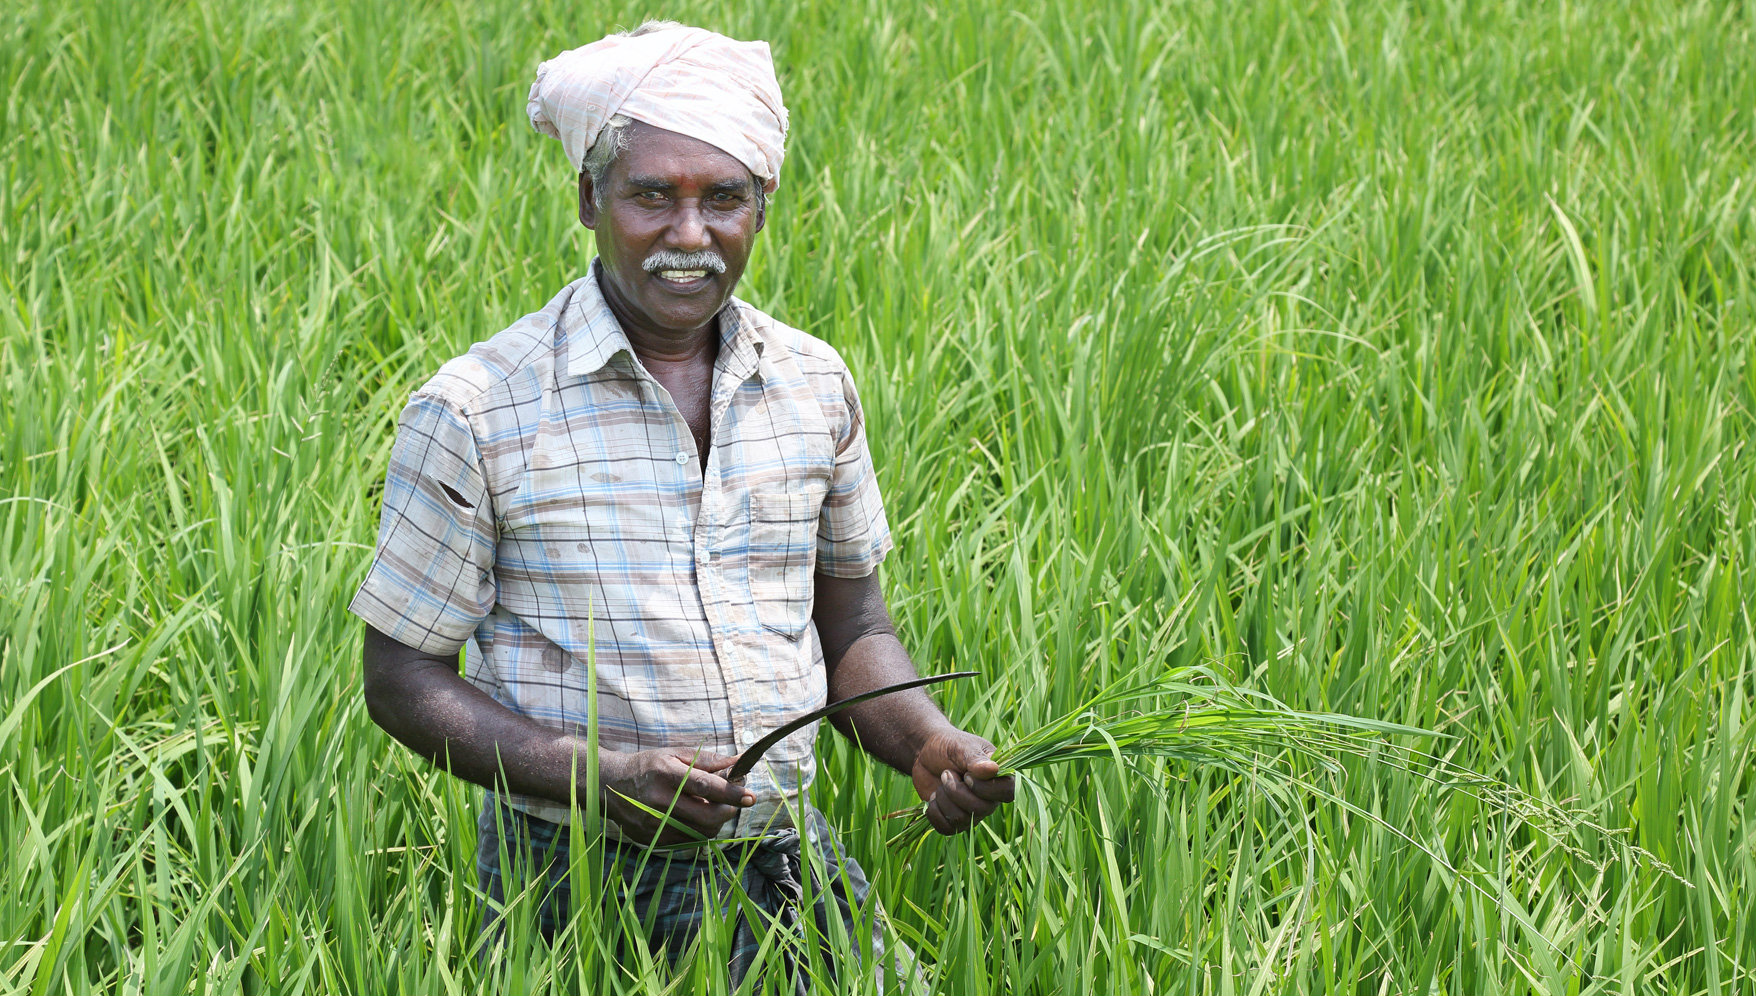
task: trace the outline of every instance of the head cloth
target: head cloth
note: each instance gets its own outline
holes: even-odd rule
[[[620,115],[705,141],[738,159],[772,192],[777,188],[788,122],[767,42],[742,42],[699,28],[677,26],[635,36],[615,35],[563,53],[540,65],[527,102],[527,113],[535,130],[561,140],[574,170],[579,170],[589,149],[611,117]]]

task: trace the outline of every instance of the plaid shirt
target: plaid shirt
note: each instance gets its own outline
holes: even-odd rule
[[[711,392],[712,447],[703,473],[688,426],[662,387],[638,361],[591,275],[566,287],[543,308],[442,367],[404,409],[390,462],[375,560],[349,610],[401,643],[438,655],[453,655],[473,636],[465,677],[512,710],[551,728],[584,732],[595,671],[600,744],[617,752],[669,747],[737,754],[768,731],[826,701],[825,669],[812,618],[814,571],[849,578],[869,575],[892,547],[851,377],[835,349],[735,299],[719,315],[721,341]],[[722,835],[749,835],[790,822],[787,803],[800,802],[814,775],[813,725],[772,749],[746,782],[759,803],[723,828]],[[569,808],[547,799],[510,795],[506,801],[540,819],[565,824]]]

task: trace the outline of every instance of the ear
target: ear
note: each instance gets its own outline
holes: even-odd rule
[[[588,229],[595,230],[597,213],[596,209],[593,183],[588,172],[582,170],[579,175],[578,182],[578,207],[580,223]]]

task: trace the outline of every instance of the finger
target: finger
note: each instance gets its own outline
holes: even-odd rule
[[[997,804],[1012,802],[1015,796],[1015,780],[1010,776],[999,778],[981,778],[966,772],[963,782],[971,792],[984,800]]]
[[[684,783],[684,792],[708,803],[740,808],[748,808],[756,802],[754,794],[743,784],[735,784],[713,775],[699,772],[691,772]]]
[[[709,804],[688,795],[674,800],[646,800],[637,805],[630,803],[627,812],[612,816],[628,835],[643,841],[662,839],[671,842],[683,840],[697,840],[717,834],[720,826],[737,815],[738,810],[729,806]]]
[[[704,834],[697,830],[685,827],[675,822],[666,822],[650,840],[651,844],[660,846],[698,843],[704,837],[712,837],[711,833]]]
[[[929,823],[938,834],[949,836],[958,832],[943,812],[936,793],[926,801],[925,814]]]
[[[985,754],[968,761],[963,769],[965,774],[976,780],[993,780],[1000,774],[1000,766],[993,761],[991,757]]]
[[[944,834],[953,835],[967,830],[973,822],[970,814],[948,798],[948,794],[942,791],[935,794],[934,800],[929,803],[929,811],[936,810],[939,816],[939,823],[936,827]]]
[[[689,843],[695,840],[694,836],[676,827],[667,824],[661,831],[649,839],[649,845],[654,846],[663,846]]]
[[[627,799],[622,797],[606,808],[606,814],[621,830],[623,837],[633,842],[646,843],[653,842],[662,825],[657,819],[651,816]]]
[[[683,775],[683,789],[687,794],[695,796],[707,802],[739,807],[747,807],[754,804],[756,798],[744,785],[732,783],[721,777],[692,766]]]
[[[715,835],[723,824],[736,817],[738,813],[737,807],[709,803],[686,795],[678,801],[671,811],[671,820],[683,824],[708,837]]]
[[[698,770],[713,772],[724,770],[736,763],[738,757],[720,754],[712,751],[701,750],[677,755],[692,767]]]
[[[990,801],[976,793],[963,779],[948,771],[942,774],[937,795],[944,796],[961,810],[978,818],[988,815],[997,807],[998,802]]]
[[[958,768],[966,770],[971,766],[983,762],[992,763],[990,755],[994,752],[994,745],[983,738],[969,733],[961,733],[947,748],[948,759]]]

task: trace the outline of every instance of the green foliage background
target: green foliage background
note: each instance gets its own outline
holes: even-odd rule
[[[971,0],[757,4],[98,2],[29,2],[0,9],[0,868],[0,986],[46,992],[724,989],[710,949],[677,970],[616,958],[584,927],[553,952],[519,933],[486,970],[474,960],[473,790],[424,768],[369,724],[358,693],[358,625],[342,611],[370,556],[380,479],[401,400],[445,359],[539,306],[590,259],[562,152],[524,123],[524,91],[539,59],[656,14],[772,41],[794,118],[789,162],[743,296],[840,347],[860,379],[899,549],[885,567],[893,608],[922,668],[983,667],[993,681],[944,693],[951,714],[997,740],[1038,724],[1130,668],[1211,660],[1294,705],[1443,729],[1452,758],[1622,832],[1558,845],[1439,785],[1358,766],[1348,796],[1455,865],[1455,875],[1388,830],[1323,806],[1290,820],[1245,782],[1165,766],[1065,772],[983,834],[929,845],[909,862],[882,844],[910,790],[828,735],[820,801],[874,879],[886,907],[944,992],[1729,993],[1756,991],[1756,851],[1751,828],[1756,478],[1751,461],[1756,220],[1756,3],[1080,1],[1022,13]],[[1674,870],[1625,860],[1631,843]]]

